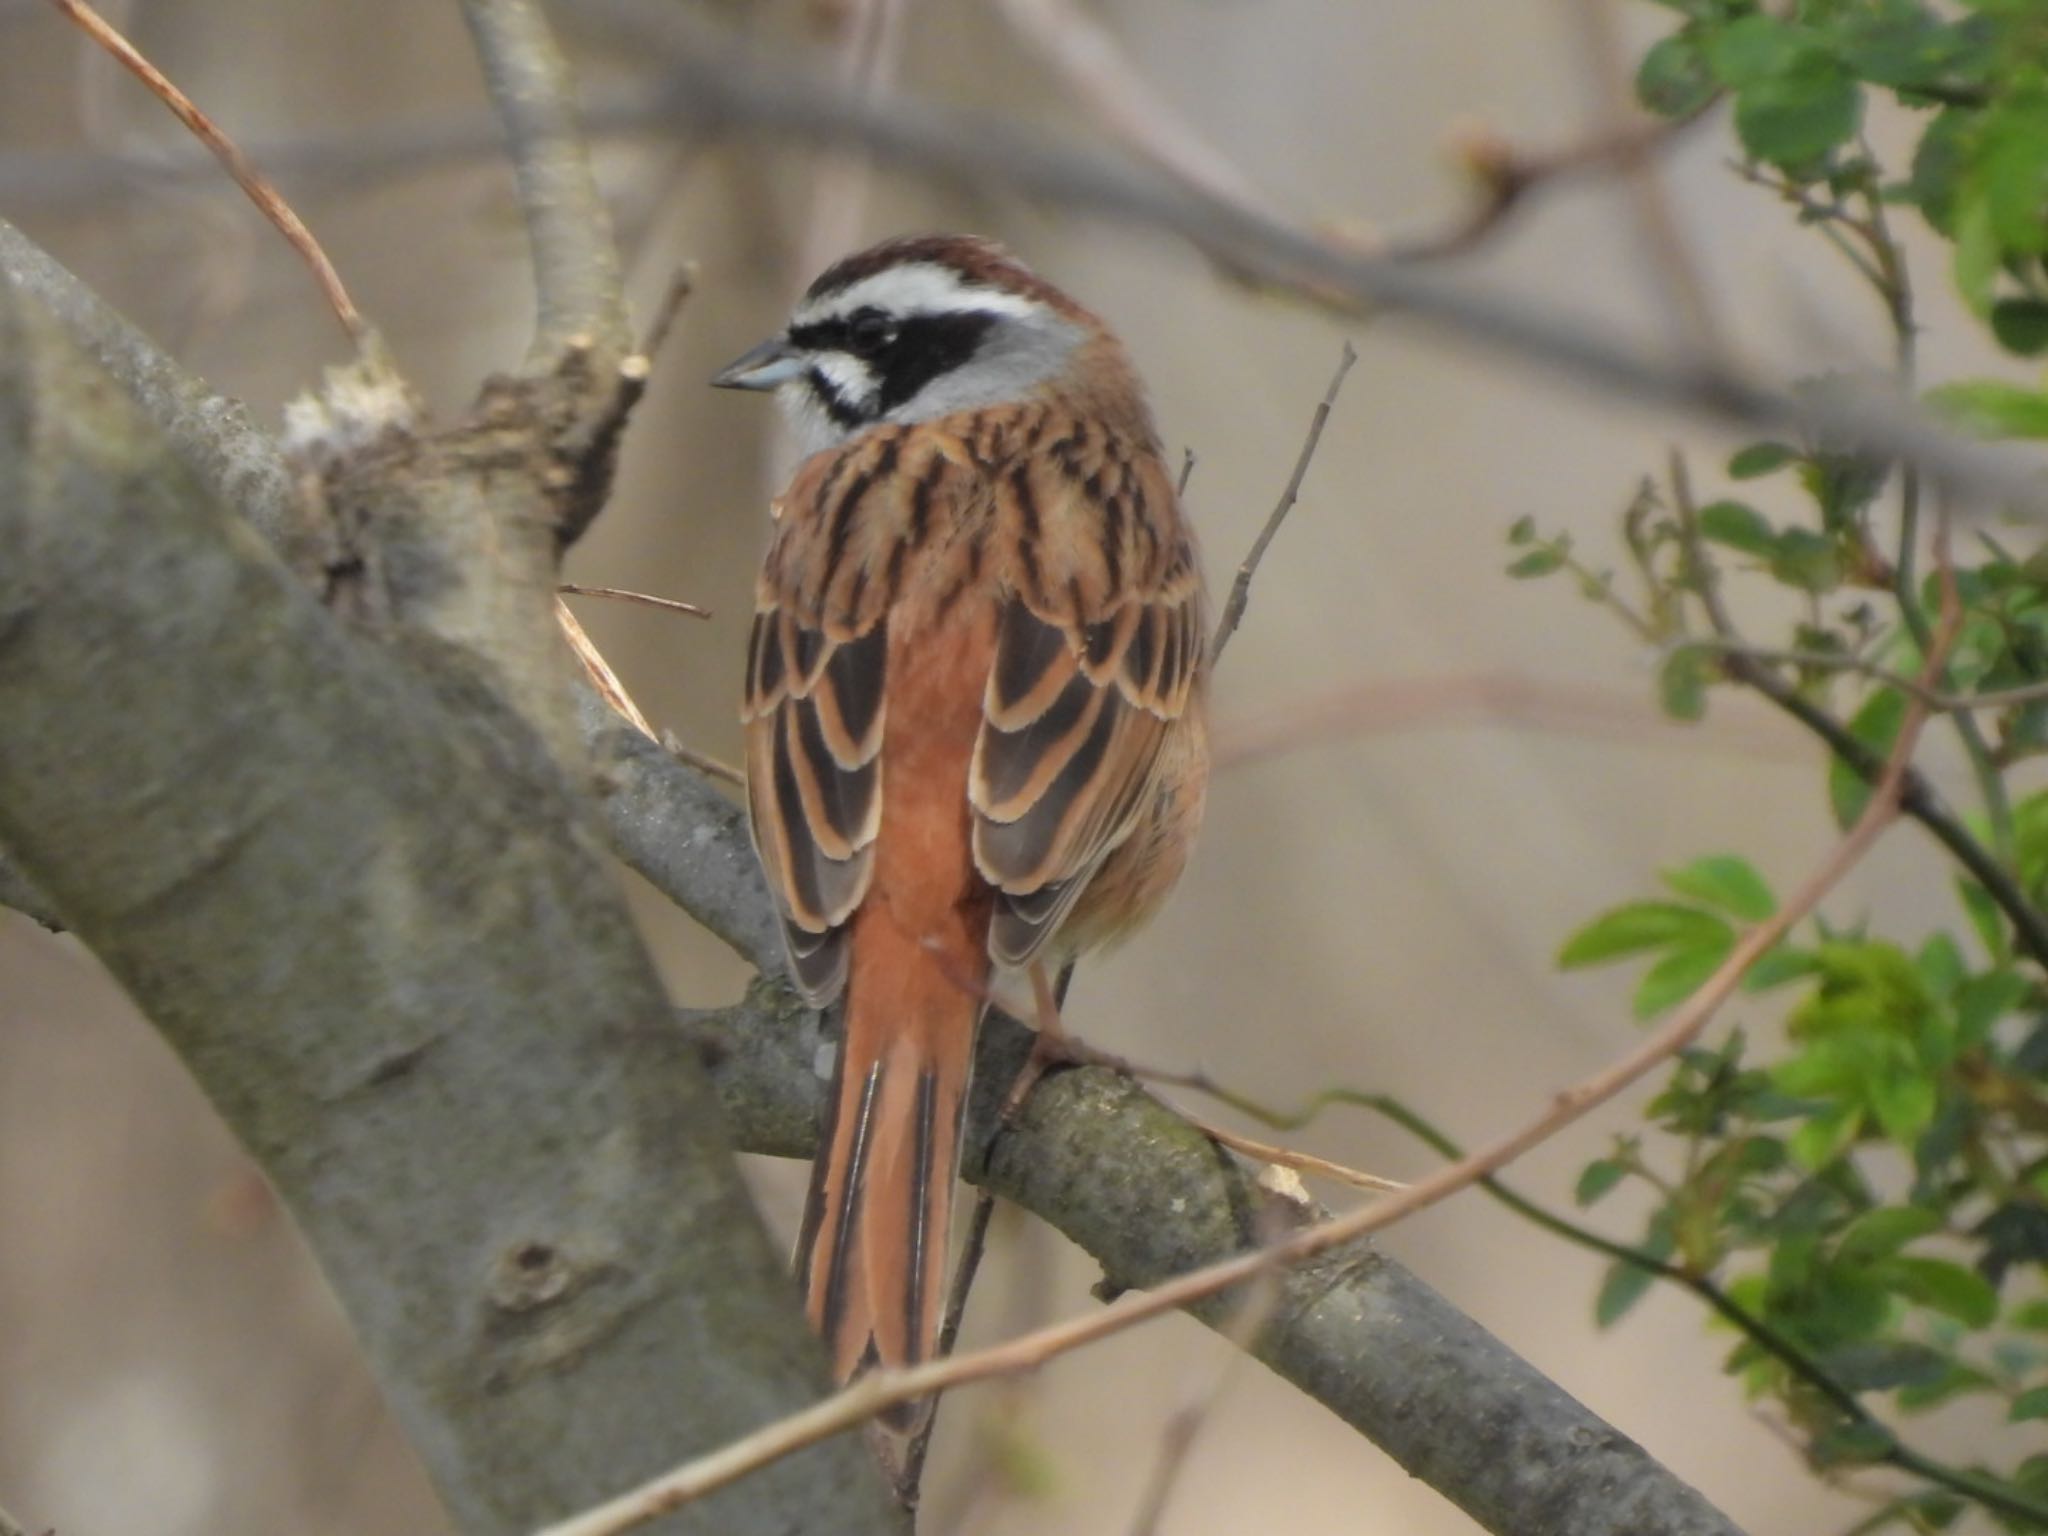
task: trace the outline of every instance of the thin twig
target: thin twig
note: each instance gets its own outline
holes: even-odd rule
[[[995,0],[1011,30],[1043,58],[1113,136],[1181,182],[1223,201],[1267,212],[1275,208],[1252,179],[1214,148],[1139,72],[1108,28],[1068,0]]]
[[[1234,1315],[1220,1331],[1228,1351],[1220,1364],[1189,1390],[1184,1401],[1170,1414],[1162,1430],[1160,1450],[1130,1530],[1130,1536],[1156,1536],[1169,1499],[1201,1431],[1236,1375],[1240,1372],[1280,1297],[1279,1273],[1268,1270],[1246,1287],[1235,1303]],[[1263,1211],[1263,1226],[1271,1226],[1276,1206]],[[1270,1242],[1278,1233],[1261,1230],[1260,1240]]]
[[[1285,488],[1239,568],[1209,647],[1208,664],[1213,671],[1246,610],[1252,578],[1281,525],[1296,502],[1303,481],[1344,380],[1357,358],[1357,351],[1348,340],[1343,345],[1339,362],[1328,386],[1311,419],[1307,435]]]
[[[216,123],[84,0],[49,0],[95,42],[137,77],[212,153],[251,200],[307,264],[328,303],[352,339],[360,346],[371,340],[371,330],[349,296],[341,278],[308,227],[261,172]]]
[[[556,617],[569,645],[597,691],[614,710],[650,739],[660,740],[651,724],[635,703],[616,674],[566,604],[558,596],[555,602]]]
[[[1718,96],[1682,118],[1654,121],[1596,135],[1545,153],[1520,153],[1492,131],[1470,126],[1459,131],[1453,147],[1461,167],[1476,184],[1480,193],[1469,211],[1441,233],[1392,241],[1385,253],[1393,259],[1414,263],[1462,256],[1479,248],[1502,227],[1530,193],[1552,183],[1592,173],[1609,173],[1673,146],[1686,131],[1706,117]]]
[[[1223,1127],[1176,1106],[1171,1106],[1190,1124],[1214,1141],[1264,1163],[1325,1177],[1360,1189],[1385,1193],[1397,1192],[1409,1187],[1403,1183],[1297,1150],[1259,1141]]]
[[[1576,0],[1571,7],[1599,103],[1603,131],[1619,148],[1617,161],[1645,255],[1664,292],[1681,341],[1699,358],[1721,362],[1726,356],[1726,344],[1691,249],[1681,231],[1651,148],[1661,140],[1632,131],[1632,73],[1617,26],[1611,0]]]
[[[695,262],[685,262],[676,268],[639,346],[639,355],[652,361],[662,349],[673,326],[686,302],[693,295],[698,272]]]
[[[952,1355],[970,1294],[985,1253],[988,1234],[995,1207],[995,1196],[977,1187],[961,1254],[955,1269],[939,1331],[936,1354],[941,1358]],[[914,1510],[918,1506],[923,1474],[943,1397],[938,1397],[925,1413],[904,1453],[901,1468],[895,1480],[905,1503]]]
[[[746,782],[745,773],[738,767],[687,746],[672,732],[663,732],[658,739],[661,746],[669,755],[711,777],[744,789]]]
[[[1176,498],[1184,498],[1197,462],[1196,451],[1190,446],[1183,449],[1183,461],[1176,486]]]
[[[683,600],[663,597],[628,589],[570,583],[563,583],[557,586],[557,592],[569,595],[601,597],[626,601],[707,620],[714,616],[711,610]]]
[[[492,97],[507,133],[532,249],[539,314],[529,364],[548,372],[578,343],[593,349],[602,368],[631,353],[632,343],[608,212],[601,196],[576,119],[574,90],[567,67],[537,0],[464,0],[464,9]]]
[[[1369,1207],[1308,1227],[1284,1239],[1168,1280],[1147,1292],[1131,1293],[1099,1311],[981,1351],[900,1370],[873,1371],[829,1398],[546,1530],[541,1536],[614,1536],[701,1497],[774,1460],[865,1421],[888,1406],[964,1383],[1026,1370],[1155,1316],[1226,1291],[1274,1267],[1293,1264],[1376,1231],[1491,1174],[1617,1094],[1691,1042],[1738,987],[1751,965],[1788,935],[1897,817],[1899,783],[1929,713],[1915,701],[1909,705],[1881,779],[1851,829],[1773,917],[1751,929],[1658,1031],[1601,1071],[1555,1096],[1547,1109],[1510,1135]],[[1947,610],[1929,670],[1938,674],[1960,623],[1960,605]]]

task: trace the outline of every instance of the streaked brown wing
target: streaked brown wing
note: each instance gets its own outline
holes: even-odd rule
[[[976,816],[974,851],[980,872],[1001,892],[989,942],[997,961],[1020,964],[1039,952],[1101,863],[1130,833],[1152,783],[1162,742],[1189,706],[1200,671],[1204,637],[1201,593],[1191,543],[1180,522],[1171,485],[1156,455],[1105,433],[1077,430],[998,484],[998,511],[1017,526],[1019,556],[1000,623],[968,791]]]
[[[845,925],[867,890],[881,813],[881,751],[886,713],[886,591],[874,568],[887,558],[886,513],[898,498],[896,434],[879,432],[836,454],[820,455],[802,467],[777,513],[777,526],[758,586],[743,705],[750,818],[757,848],[782,915],[796,984],[808,1003],[822,1007],[836,996],[846,981]]]

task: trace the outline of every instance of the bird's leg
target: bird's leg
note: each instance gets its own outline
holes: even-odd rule
[[[1036,1029],[1030,1054],[1006,1096],[1001,1117],[1002,1123],[1009,1123],[1037,1083],[1051,1067],[1080,1060],[1070,1042],[1061,1019],[1060,1004],[1071,968],[1063,969],[1057,987],[1041,960],[1033,959],[1027,967],[1033,993]]]

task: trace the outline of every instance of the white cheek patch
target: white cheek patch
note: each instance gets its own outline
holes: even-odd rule
[[[863,362],[844,353],[834,352],[820,352],[811,357],[809,365],[825,378],[839,398],[850,406],[861,406],[872,400],[879,391],[879,383],[871,369]]]
[[[796,327],[848,316],[863,308],[876,308],[888,314],[905,315],[973,310],[1022,318],[1039,312],[1045,307],[1033,299],[993,288],[969,285],[949,267],[931,263],[915,263],[881,270],[849,288],[799,306],[791,320]]]

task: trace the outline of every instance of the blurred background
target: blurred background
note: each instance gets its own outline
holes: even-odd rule
[[[1070,1029],[1147,1063],[1194,1066],[1280,1106],[1338,1083],[1392,1093],[1469,1143],[1506,1129],[1634,1042],[1625,974],[1555,975],[1556,945],[1586,915],[1647,890],[1658,867],[1728,849],[1790,886],[1831,841],[1816,750],[1761,706],[1721,694],[1701,726],[1665,724],[1652,706],[1654,657],[1566,586],[1505,580],[1504,529],[1526,513],[1612,564],[1618,512],[1678,446],[1711,496],[1728,438],[1396,320],[1349,326],[1233,284],[1186,247],[987,190],[943,192],[805,150],[611,135],[599,154],[642,317],[687,260],[699,279],[628,439],[618,499],[574,555],[571,577],[691,599],[716,611],[709,624],[584,598],[578,611],[650,716],[695,750],[733,761],[744,619],[782,449],[764,401],[705,390],[707,375],[772,329],[818,265],[887,232],[950,227],[995,235],[1112,321],[1149,379],[1169,448],[1198,453],[1189,498],[1218,596],[1280,490],[1346,334],[1361,351],[1294,515],[1270,553],[1215,691],[1221,765],[1198,857],[1166,915],[1124,951],[1084,966],[1066,1011]],[[287,1222],[166,1051],[83,949],[0,911],[0,1504],[65,1536],[432,1531],[441,1517]],[[125,0],[109,12],[165,70],[271,166],[411,375],[444,413],[523,351],[532,307],[523,234],[457,5],[385,0]],[[1453,149],[1481,125],[1531,153],[1572,144],[1602,124],[1603,79],[1574,4],[1497,0],[1107,0],[1090,10],[1155,93],[1267,200],[1309,219],[1404,239],[1454,227],[1471,204]],[[1126,1335],[1018,1385],[979,1388],[948,1403],[926,1504],[932,1531],[1112,1533],[1127,1529],[1168,1414],[1222,1380],[1221,1396],[1161,1527],[1180,1536],[1239,1531],[1468,1533],[1472,1523],[1306,1399],[1177,1317]],[[346,349],[302,270],[224,179],[165,171],[189,147],[164,110],[35,0],[0,0],[0,210],[262,422]],[[1658,1291],[1610,1333],[1592,1326],[1600,1265],[1470,1193],[1387,1234],[1386,1247],[1754,1532],[1846,1527],[1866,1505],[1818,1487],[1784,1439],[1717,1372],[1727,1345],[1688,1300]],[[1778,204],[1731,174],[1726,122],[1708,121],[1664,160],[1681,233],[1733,355],[1766,379],[1885,361],[1883,318]],[[880,7],[780,1],[706,7],[759,39],[902,93],[992,107],[1083,139],[1114,134],[1018,24],[1041,5],[892,0]],[[1623,193],[1596,178],[1542,194],[1457,265],[1459,276],[1661,348],[1674,330]],[[1052,1234],[1006,1211],[968,1322],[971,1343],[1086,1307],[1093,1266]],[[1946,883],[1917,830],[1898,829],[1830,905],[1838,915],[1945,921]],[[743,972],[720,947],[643,889],[638,910],[679,1002],[729,999]],[[1390,1126],[1338,1111],[1292,1141],[1397,1179],[1426,1172],[1433,1157]],[[1528,1192],[1567,1205],[1577,1169],[1635,1121],[1640,1097],[1579,1124],[1513,1172]],[[1928,377],[1968,365],[1943,282],[1923,249]],[[587,86],[630,82],[636,62],[571,31]],[[756,1184],[774,1220],[792,1225],[803,1170],[763,1163]],[[1662,10],[1616,7],[1629,60],[1667,23]],[[1641,1217],[1617,1198],[1597,1224],[1630,1239]],[[1966,1444],[1968,1420],[1928,1431]]]

